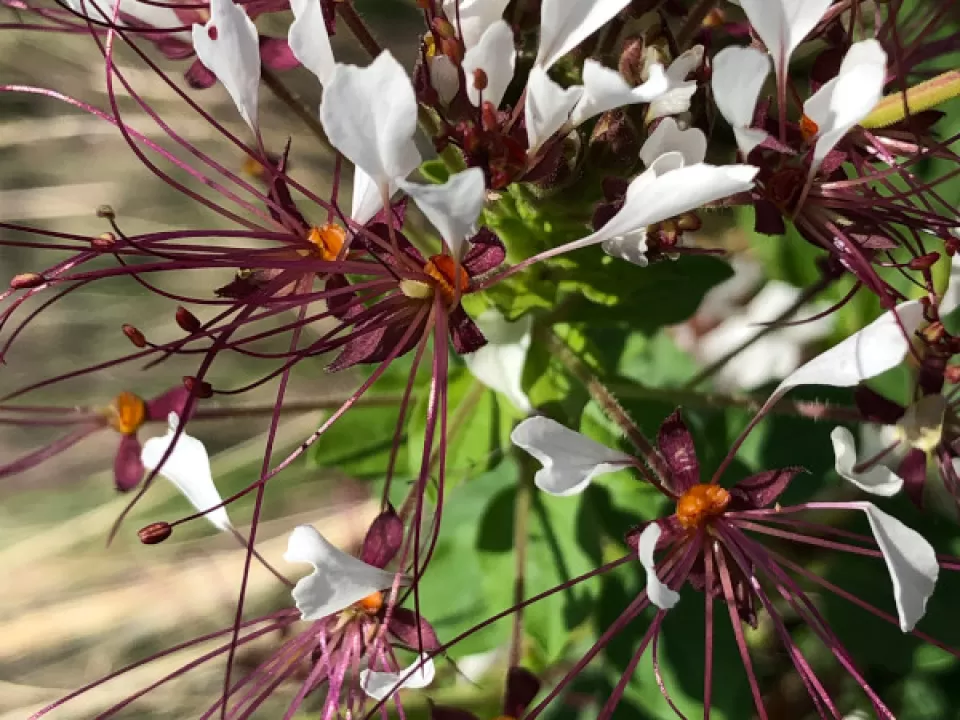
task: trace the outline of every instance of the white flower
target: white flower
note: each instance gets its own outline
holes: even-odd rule
[[[413,140],[417,124],[417,104],[412,83],[403,68],[387,50],[367,66],[338,65],[325,89],[320,110],[320,118],[331,144],[355,165],[353,211],[355,221],[366,221],[376,213],[376,195],[380,200],[380,207],[400,186],[410,195],[431,222],[435,225],[454,254],[458,254],[469,231],[479,216],[485,197],[482,172],[474,168],[455,174],[445,184],[425,186],[408,182],[404,179],[420,164],[421,158]]]
[[[872,38],[852,45],[844,57],[837,76],[826,83],[804,103],[804,115],[817,125],[817,140],[811,165],[811,173],[815,173],[826,156],[852,127],[865,118],[873,109],[882,97],[886,71],[886,54],[879,43]]]
[[[497,20],[484,33],[477,44],[466,51],[462,63],[468,96],[473,105],[480,106],[481,97],[484,102],[490,102],[494,107],[498,107],[514,75],[516,56],[513,31],[505,21]],[[481,69],[486,77],[486,87],[481,91],[476,88],[474,81],[474,72]]]
[[[193,44],[198,57],[205,67],[212,72],[224,86],[247,124],[256,132],[258,120],[258,98],[261,69],[260,60],[259,38],[255,25],[243,9],[230,0],[211,0],[209,21],[204,25],[195,24],[192,29]]]
[[[918,301],[908,301],[899,305],[864,328],[845,339],[835,346],[812,359],[785,378],[768,399],[760,412],[764,411],[780,399],[792,388],[803,385],[822,385],[838,387],[853,387],[862,381],[876,376],[898,365],[904,358],[910,347],[908,340],[923,322],[923,305]]]
[[[711,84],[713,95],[718,108],[733,130],[740,150],[745,157],[758,145],[766,139],[767,133],[763,130],[750,128],[760,91],[770,71],[770,60],[768,56],[756,48],[735,46],[723,49],[714,57]]]
[[[864,511],[890,574],[901,629],[904,633],[911,631],[925,612],[927,602],[934,590],[939,571],[935,551],[921,535],[895,518],[883,512],[870,503],[856,503],[855,506]]]
[[[826,316],[810,322],[777,328],[753,343],[719,371],[717,378],[720,385],[739,389],[752,390],[770,381],[784,378],[801,364],[803,350],[808,344],[829,334],[833,325],[833,316]],[[696,347],[697,354],[703,362],[710,363],[722,357],[762,331],[760,325],[772,321],[794,304],[801,293],[796,287],[774,280],[766,284],[741,312],[731,316],[701,337]],[[812,316],[825,309],[818,304],[801,309],[800,316],[790,322],[802,321],[805,316]]]
[[[665,92],[651,103],[646,116],[648,123],[657,118],[680,114],[689,111],[691,99],[697,89],[697,82],[690,80],[686,78],[703,63],[704,49],[702,45],[697,45],[684,52],[672,61],[664,73],[668,84]]]
[[[903,481],[897,474],[889,469],[885,463],[877,463],[868,468],[860,470],[856,469],[857,462],[855,442],[852,433],[845,427],[836,427],[831,434],[831,440],[835,457],[835,469],[838,474],[855,485],[863,491],[880,496],[891,496],[896,494],[902,489]]]
[[[618,72],[604,67],[595,61],[587,59],[583,68],[583,85],[577,85],[564,89],[550,79],[545,70],[535,66],[528,77],[525,105],[525,122],[528,138],[529,151],[533,152],[558,131],[572,129],[601,113],[620,106],[653,101],[667,90],[668,83],[662,67],[656,64],[651,67],[648,80],[637,88],[631,88]]]
[[[293,54],[299,62],[316,76],[323,87],[331,80],[335,67],[334,58],[321,5],[319,0],[291,0],[291,8],[295,18],[289,28],[288,43]]]
[[[505,395],[516,408],[526,415],[533,410],[529,399],[522,389],[522,375],[531,341],[532,315],[525,315],[515,322],[508,322],[497,310],[487,310],[476,319],[476,324],[487,340],[487,344],[475,351],[464,356],[464,360],[470,372],[489,388]]]
[[[427,687],[433,682],[435,675],[434,663],[425,652],[408,668],[399,672],[384,672],[367,669],[362,670],[360,674],[360,684],[365,693],[380,702],[401,689],[421,689]]]
[[[225,507],[220,507],[223,501],[213,482],[209,456],[202,442],[182,432],[173,443],[180,420],[175,412],[168,415],[168,430],[164,436],[148,439],[141,450],[141,461],[146,469],[157,472],[172,482],[197,510],[202,513],[217,528],[225,531],[230,529],[231,524]],[[169,455],[163,460],[168,451]]]
[[[562,57],[607,23],[629,4],[630,0],[542,0],[540,27],[540,44],[534,66],[547,70]]]
[[[298,581],[292,593],[296,606],[304,620],[317,620],[334,614],[375,593],[392,587],[397,574],[372,566],[334,547],[313,526],[301,525],[294,529],[290,537],[284,559],[292,563],[310,563],[314,568],[314,573]],[[401,584],[410,584],[406,578],[401,578]]]
[[[622,452],[608,448],[546,417],[533,417],[522,421],[511,434],[511,441],[538,460],[544,466],[535,474],[535,483],[539,489],[556,496],[566,496],[582,493],[594,478],[600,475],[617,471],[635,463],[634,458]]]
[[[763,42],[772,57],[778,80],[778,84],[782,87],[790,57],[794,51],[825,14],[832,0],[741,0],[742,7],[757,35]]]
[[[657,607],[664,610],[670,609],[676,605],[679,600],[679,594],[660,581],[656,574],[654,554],[655,549],[662,532],[660,527],[656,522],[652,522],[643,530],[638,540],[638,557],[646,572],[646,592],[651,603]]]
[[[641,265],[646,264],[646,227],[706,204],[751,189],[758,169],[748,165],[714,166],[701,162],[706,145],[705,137],[698,129],[680,130],[673,118],[665,118],[641,148],[641,156],[648,168],[628,185],[623,208],[598,231],[582,239],[563,246],[563,252],[595,244],[604,244],[604,250],[610,254]]]

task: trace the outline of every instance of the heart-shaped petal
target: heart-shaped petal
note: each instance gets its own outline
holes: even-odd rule
[[[768,136],[765,131],[751,128],[759,94],[771,68],[769,56],[754,47],[729,47],[722,50],[714,57],[711,86],[715,102],[721,113],[733,129],[741,152],[745,157]]]
[[[295,19],[289,27],[288,42],[290,49],[299,62],[314,74],[322,85],[326,85],[331,78],[335,68],[335,63],[324,14],[319,0],[291,0],[291,7]]]
[[[651,603],[662,610],[668,610],[675,606],[679,600],[679,594],[660,581],[656,573],[656,568],[654,556],[654,552],[662,531],[658,523],[650,522],[640,535],[638,541],[638,557],[646,572],[646,591]]]
[[[401,689],[421,689],[427,687],[433,682],[435,675],[434,663],[427,654],[422,654],[419,660],[403,671],[397,672],[383,672],[366,669],[360,672],[360,684],[365,693],[376,700],[381,701],[392,695]]]
[[[497,20],[484,33],[477,44],[466,51],[462,64],[468,97],[474,105],[479,106],[481,101],[489,102],[495,107],[499,107],[504,94],[513,78],[516,61],[516,54],[513,31],[505,21]],[[482,71],[487,83],[483,90],[478,90],[475,84],[475,74],[478,70]]]
[[[486,198],[485,179],[481,168],[470,168],[453,175],[444,183],[439,185],[425,185],[399,180],[398,184],[414,201],[430,222],[436,227],[454,257],[462,259],[467,237],[472,234]]]

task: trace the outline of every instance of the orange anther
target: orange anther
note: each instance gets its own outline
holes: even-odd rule
[[[725,489],[715,484],[698,484],[683,494],[678,501],[676,513],[678,520],[683,528],[692,529],[700,526],[710,519],[723,514],[730,500],[730,493]]]
[[[356,603],[357,606],[365,612],[371,615],[376,614],[383,606],[384,602],[383,593],[378,591],[369,595]]]
[[[440,294],[447,303],[451,304],[457,291],[464,293],[470,286],[470,277],[461,265],[448,255],[433,255],[424,268],[424,273],[435,280]]]
[[[128,391],[123,391],[117,395],[110,407],[108,421],[113,428],[124,435],[134,435],[146,419],[146,402],[138,396]]]
[[[819,131],[819,127],[817,123],[813,121],[810,117],[805,114],[801,117],[800,126],[800,130],[804,141],[808,142],[815,137]]]
[[[316,248],[315,253],[325,261],[333,261],[337,259],[346,241],[346,231],[338,225],[329,223],[321,227],[314,226],[311,230],[307,239]]]

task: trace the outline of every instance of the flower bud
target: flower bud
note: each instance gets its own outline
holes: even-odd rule
[[[115,234],[111,232],[105,232],[91,240],[91,245],[96,249],[111,249],[116,243],[117,239]]]
[[[121,327],[123,332],[134,346],[138,348],[144,348],[147,344],[145,337],[142,332],[132,325],[128,324],[125,324]]]
[[[473,83],[475,88],[481,92],[487,88],[488,84],[488,78],[486,72],[480,68],[476,68],[473,73]]]
[[[15,276],[10,280],[10,289],[28,289],[38,287],[46,282],[45,278],[41,275],[37,273],[30,272],[28,273],[22,273]]]
[[[641,37],[634,36],[626,40],[618,62],[618,69],[622,77],[632,86],[639,86],[643,81],[643,76],[646,65],[646,41]]]
[[[920,271],[926,270],[933,266],[940,258],[939,252],[932,252],[927,254],[910,260],[909,265],[910,269]]]
[[[191,334],[197,332],[202,326],[198,318],[191,312],[183,306],[178,306],[176,310],[175,317],[177,324],[186,332]]]
[[[111,220],[115,219],[115,212],[111,206],[105,204],[98,207],[96,211],[97,217],[105,219]]]
[[[602,170],[606,174],[619,174],[629,172],[638,162],[640,145],[639,134],[633,122],[621,108],[603,113],[598,120],[591,135],[588,146],[591,167]]]
[[[170,537],[172,533],[172,526],[166,522],[156,522],[142,528],[137,532],[141,543],[148,545],[158,544],[164,541]]]
[[[196,398],[204,399],[212,397],[213,391],[211,384],[205,381],[200,380],[194,376],[185,376],[182,378],[184,387]]]

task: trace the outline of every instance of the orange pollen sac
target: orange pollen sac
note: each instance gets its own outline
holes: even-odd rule
[[[378,591],[369,595],[356,603],[357,607],[361,609],[368,614],[373,615],[380,611],[384,603],[383,593]]]
[[[123,435],[134,435],[146,419],[146,402],[138,396],[128,391],[122,391],[114,400],[109,409],[109,422],[112,427]]]
[[[810,117],[804,114],[801,119],[800,125],[801,134],[805,142],[808,142],[817,135],[819,131],[819,127],[817,123],[813,121]]]
[[[470,288],[470,277],[461,265],[457,264],[451,256],[445,255],[433,255],[423,269],[426,274],[434,280],[441,295],[448,304],[452,304],[457,290],[462,294]]]
[[[677,502],[676,515],[681,526],[686,529],[691,529],[699,527],[712,518],[722,515],[730,501],[730,493],[725,489],[715,484],[698,484],[683,494]]]
[[[346,231],[338,225],[329,223],[321,227],[313,226],[307,238],[310,243],[315,246],[315,253],[322,259],[326,261],[333,261],[337,259],[346,241]]]

